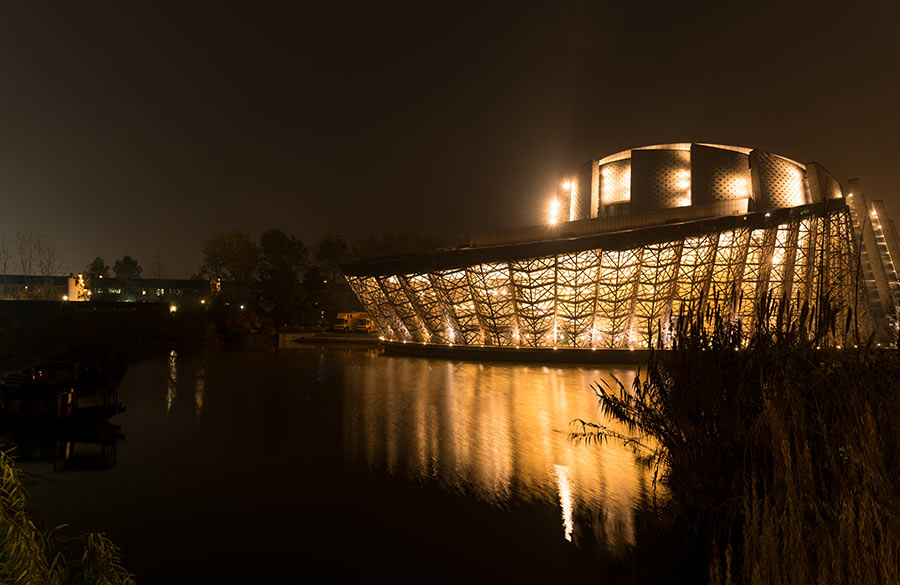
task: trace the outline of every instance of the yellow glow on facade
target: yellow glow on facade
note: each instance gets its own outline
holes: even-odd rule
[[[485,263],[415,275],[351,276],[347,280],[383,334],[393,340],[446,345],[555,348],[644,349],[648,344],[648,323],[666,323],[680,311],[699,303],[735,318],[753,319],[757,303],[768,295],[778,299],[785,297],[795,303],[814,298],[821,283],[814,270],[821,261],[829,267],[829,290],[845,307],[853,305],[852,239],[846,225],[847,209],[838,209],[821,215],[776,222],[774,212],[759,213],[757,228],[736,227],[687,238],[639,245],[621,250],[589,249],[514,260]],[[736,283],[740,294],[732,294]]]
[[[691,178],[690,171],[686,169],[682,169],[677,172],[676,187],[681,190],[686,191],[690,190],[691,184]]]
[[[787,171],[787,177],[784,179],[787,198],[787,206],[793,207],[805,204],[804,191],[804,176],[803,171],[799,168],[791,166]]]
[[[823,285],[848,308],[853,304],[853,239],[846,206],[822,207],[821,201],[833,198],[836,181],[826,172],[763,151],[718,145],[684,143],[643,147],[591,162],[558,182],[555,197],[548,201],[544,225],[475,237],[466,251],[443,252],[436,269],[412,260],[404,265],[407,273],[392,274],[390,266],[379,266],[378,274],[361,270],[347,279],[380,331],[392,340],[441,345],[531,347],[569,349],[642,349],[648,347],[648,323],[662,324],[663,334],[669,336],[680,311],[701,305],[742,322],[757,318],[755,308],[762,298],[789,299],[792,303],[814,300]],[[876,234],[880,232],[877,212],[864,204],[858,207],[863,218],[868,207]],[[665,224],[691,222],[692,234],[667,228]],[[633,155],[644,150],[675,151],[661,156]],[[507,244],[527,244],[536,246],[506,249]],[[566,221],[565,229],[546,229]],[[735,223],[718,221],[735,215]],[[709,152],[710,147],[731,152]],[[855,188],[857,201],[864,196]]]
[[[750,190],[747,179],[743,177],[737,177],[732,180],[731,189],[738,197],[744,198],[750,196]]]

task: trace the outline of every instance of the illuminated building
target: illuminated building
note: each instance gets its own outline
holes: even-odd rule
[[[520,348],[588,349],[641,349],[668,331],[681,314],[712,310],[750,329],[764,312],[757,310],[767,299],[790,304],[796,312],[806,303],[815,310],[826,296],[838,311],[836,323],[845,323],[848,314],[864,337],[874,326],[862,283],[851,213],[839,182],[817,163],[804,164],[760,150],[720,145],[681,143],[636,148],[586,163],[561,181],[546,224],[471,237],[467,246],[421,254],[356,262],[343,267],[349,283],[386,339],[397,343]],[[845,341],[843,327],[837,327],[833,341],[837,346]]]
[[[861,268],[866,287],[868,305],[878,330],[879,338],[895,342],[900,321],[900,266],[900,241],[893,221],[888,218],[883,202],[879,200],[868,202],[865,197],[861,183],[858,179],[851,179],[848,183],[847,201],[852,216],[855,234],[861,253]]]

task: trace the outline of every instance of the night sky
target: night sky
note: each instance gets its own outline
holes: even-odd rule
[[[542,222],[559,177],[584,161],[631,147],[663,142],[702,141],[757,147],[804,162],[819,161],[840,180],[860,177],[870,199],[887,199],[889,214],[900,221],[900,141],[900,10],[897,3],[846,2],[833,9],[821,2],[786,8],[775,2],[663,3],[422,3],[416,5],[329,3],[328,8],[295,7],[292,11],[254,1],[239,7],[158,2],[8,2],[0,4],[0,232],[49,232],[63,252],[62,273],[81,270],[98,254],[109,262],[129,253],[149,270],[155,250],[161,250],[169,277],[187,277],[198,270],[202,242],[221,232],[238,228],[256,237],[270,227],[278,227],[312,245],[321,235],[415,231],[451,236]]]

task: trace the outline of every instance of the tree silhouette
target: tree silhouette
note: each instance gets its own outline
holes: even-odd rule
[[[92,290],[99,288],[102,279],[110,276],[109,267],[102,258],[98,256],[85,268],[83,275],[85,282],[85,286],[88,290]]]
[[[260,236],[260,258],[258,270],[263,286],[264,300],[271,304],[271,312],[273,319],[277,324],[282,325],[297,321],[300,316],[302,299],[301,295],[300,280],[306,267],[308,252],[301,240],[278,229],[269,229]]]
[[[255,243],[251,241],[247,233],[239,231],[230,231],[219,235],[205,243],[203,247],[204,260],[201,266],[201,275],[212,280],[220,279],[232,281],[235,285],[236,295],[239,299],[246,299],[249,295],[249,287],[256,273],[259,257],[259,250]]]
[[[141,277],[143,271],[137,261],[127,255],[115,262],[113,268],[116,278],[126,282],[132,281]]]

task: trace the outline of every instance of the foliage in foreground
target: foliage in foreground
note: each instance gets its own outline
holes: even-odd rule
[[[58,529],[45,529],[39,526],[40,522],[29,509],[29,498],[21,480],[20,473],[7,453],[0,449],[0,583],[14,585],[134,585],[133,577],[121,566],[119,549],[102,534],[87,534],[77,539],[64,539]]]
[[[676,332],[672,352],[652,352],[645,377],[638,374],[630,390],[622,384],[595,386],[602,412],[628,429],[622,434],[586,421],[575,421],[574,437],[584,440],[620,439],[633,447],[669,490],[666,510],[690,526],[695,537],[708,543],[710,584],[894,584],[900,582],[900,364],[898,353],[861,342],[842,349],[826,347],[835,330],[834,322],[816,324],[805,307],[798,319],[761,317],[763,325],[748,335],[724,320],[683,319]]]

